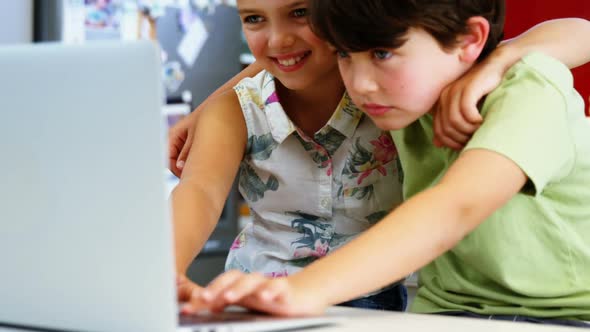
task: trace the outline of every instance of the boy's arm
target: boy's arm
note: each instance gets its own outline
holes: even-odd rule
[[[485,150],[471,150],[465,152],[450,168],[438,185],[424,191],[405,202],[372,228],[355,240],[324,259],[318,261],[300,273],[291,277],[295,289],[307,288],[306,292],[313,293],[326,300],[326,304],[334,304],[374,290],[398,280],[422,267],[456,245],[459,241],[520,191],[527,179],[526,175],[514,162],[499,154]],[[346,280],[346,288],[329,281],[331,280]],[[358,273],[358,271],[372,271],[369,273]]]
[[[216,225],[234,180],[246,147],[247,137],[247,130],[238,99],[233,91],[228,91],[211,102],[203,111],[199,118],[195,131],[199,138],[192,146],[182,175],[178,185],[174,190],[171,197],[172,201],[177,273],[183,275],[196,255],[200,251]]]
[[[169,155],[169,168],[176,176],[180,177],[190,149],[192,144],[195,131],[194,130],[200,112],[205,106],[217,97],[226,92],[232,90],[232,88],[244,78],[254,76],[260,72],[262,68],[258,63],[254,62],[221,86],[216,90],[198,106],[187,116],[173,126],[170,130],[168,135]]]
[[[286,278],[270,280],[258,275],[248,275],[232,272],[222,275],[194,300],[208,301],[210,308],[219,309],[226,305],[236,303],[278,315],[311,315],[321,313],[326,306],[342,302],[378,289],[402,278],[425,265],[456,245],[459,241],[515,195],[524,185],[527,179],[524,173],[514,162],[500,154],[482,149],[468,150],[453,164],[439,184],[409,199],[378,223],[350,243],[307,267],[298,273]]]
[[[539,51],[559,60],[571,68],[590,62],[590,21],[579,18],[567,18],[547,21],[537,25],[515,38],[505,41],[481,63],[474,67],[461,79],[448,86],[442,94],[439,103],[439,107],[434,120],[435,144],[447,146],[456,149],[462,148],[479,126],[482,120],[477,107],[478,101],[498,86],[505,72],[525,55],[533,51]]]

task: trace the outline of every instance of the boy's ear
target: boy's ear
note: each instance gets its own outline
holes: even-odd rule
[[[481,53],[487,41],[490,28],[489,22],[484,18],[480,16],[472,17],[467,20],[468,33],[459,37],[460,42],[459,46],[461,50],[460,55],[460,60],[469,63],[474,63]]]

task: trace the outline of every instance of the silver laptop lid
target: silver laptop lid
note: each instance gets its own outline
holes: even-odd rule
[[[165,164],[163,131],[160,106],[162,102],[158,49],[150,42],[128,43],[91,43],[83,46],[35,45],[0,48],[0,113],[0,149],[2,153],[0,179],[0,250],[1,274],[0,281],[0,323],[31,326],[62,330],[125,331],[172,331],[177,324],[171,227],[167,210],[163,174]]]

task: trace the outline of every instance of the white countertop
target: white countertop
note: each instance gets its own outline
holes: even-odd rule
[[[342,308],[330,308],[340,315],[345,317],[342,322],[332,326],[305,330],[311,332],[369,332],[390,331],[409,332],[418,331],[455,332],[567,332],[577,331],[581,332],[586,329],[552,325],[544,325],[518,322],[494,321],[470,318],[461,318],[437,315],[423,315],[407,313],[388,312]]]
[[[424,315],[383,311],[357,309],[340,307],[333,307],[328,310],[328,314],[342,318],[336,324],[322,327],[304,329],[303,332],[376,332],[384,331],[405,332],[425,332],[429,331],[444,332],[563,332],[585,331],[585,329],[552,325],[543,325],[518,322],[494,321],[481,319],[452,317],[436,315]],[[0,332],[11,332],[26,331],[0,327]]]

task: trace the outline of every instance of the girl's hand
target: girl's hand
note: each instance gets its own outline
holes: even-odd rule
[[[237,271],[230,271],[223,274],[210,283],[206,288],[191,300],[191,306],[187,308],[194,312],[205,309],[215,312],[221,311],[229,305],[238,305],[255,310],[281,316],[304,316],[321,314],[328,305],[319,299],[299,288],[288,278],[269,278],[257,273],[247,274]]]
[[[474,67],[461,78],[448,86],[444,89],[439,100],[439,103],[434,115],[434,144],[438,146],[445,146],[457,150],[462,149],[481,124],[482,118],[478,109],[478,102],[499,85],[506,69],[504,65],[491,61],[484,61]]]
[[[190,302],[192,295],[202,290],[202,287],[198,285],[189,279],[184,275],[178,275],[176,282],[177,294],[177,298],[178,302]]]

